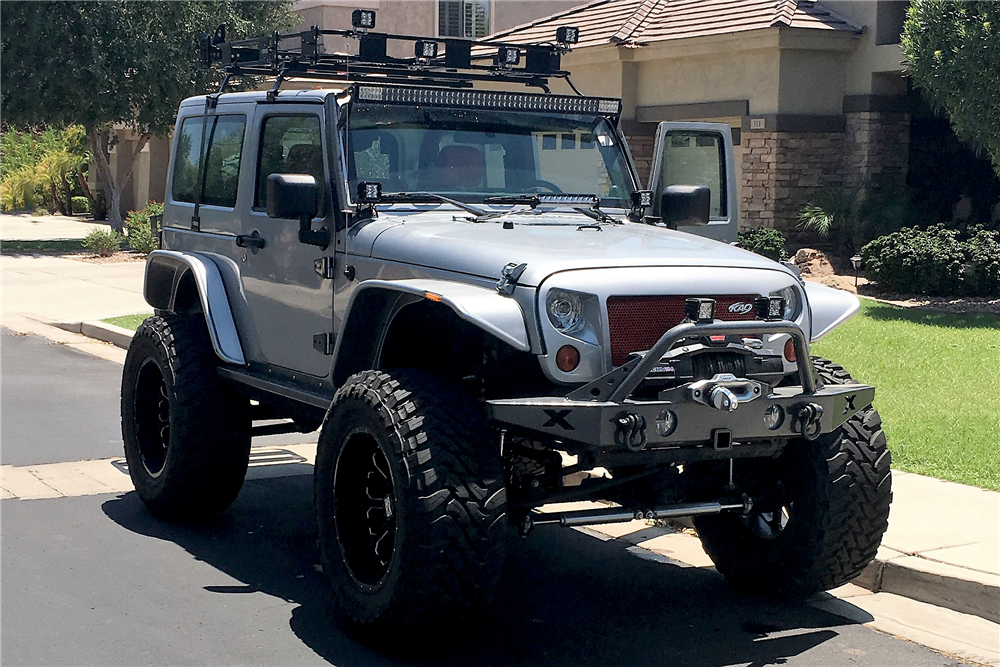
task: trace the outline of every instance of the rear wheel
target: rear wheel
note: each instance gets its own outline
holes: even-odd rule
[[[357,623],[427,624],[436,620],[467,617],[489,603],[498,582],[513,534],[506,515],[506,491],[498,448],[492,446],[480,405],[448,383],[416,371],[366,371],[353,376],[337,393],[319,440],[315,476],[315,493],[322,562],[334,594],[335,603],[349,619]]]
[[[154,513],[171,518],[191,518],[224,510],[234,501],[243,483],[247,468],[251,441],[250,402],[218,378],[215,358],[204,319],[200,316],[167,314],[148,318],[138,329],[129,347],[123,371],[121,407],[123,440],[129,472],[139,497]]]
[[[694,522],[706,550],[720,572],[741,588],[786,596],[802,596],[839,586],[857,576],[873,560],[887,526],[891,494],[891,461],[878,412],[869,406],[844,423],[840,428],[813,441],[793,440],[778,461],[752,461],[754,478],[766,480],[764,493],[755,494],[754,510],[746,518],[732,513],[695,518]],[[854,381],[842,367],[824,359],[813,357],[814,366],[824,383],[842,384]]]

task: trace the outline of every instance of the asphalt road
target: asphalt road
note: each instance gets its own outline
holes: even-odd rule
[[[173,525],[151,517],[133,493],[2,502],[2,580],[0,584],[0,661],[5,665],[290,665],[333,664],[347,666],[392,665],[683,665],[690,667],[749,665],[951,667],[956,661],[804,604],[785,604],[737,593],[713,572],[641,559],[622,544],[559,528],[536,529],[511,559],[498,605],[472,628],[445,627],[419,637],[377,636],[361,641],[330,613],[318,563],[308,475],[250,481],[231,510],[198,526]],[[3,334],[2,460],[3,464],[117,455],[117,366],[91,357],[68,357],[40,339],[19,339]]]

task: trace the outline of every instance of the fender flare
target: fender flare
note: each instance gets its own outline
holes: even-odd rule
[[[860,302],[856,295],[849,292],[832,288],[818,283],[806,281],[804,286],[811,312],[811,331],[810,342],[815,342],[829,333],[859,311],[860,307]]]
[[[334,358],[334,378],[344,375],[342,359],[355,358],[359,351],[354,348],[355,342],[347,329],[361,327],[369,331],[368,336],[379,336],[378,329],[387,329],[388,321],[401,306],[425,300],[450,308],[457,316],[520,351],[529,352],[530,348],[526,320],[521,307],[516,300],[499,294],[494,290],[465,284],[433,279],[409,279],[405,280],[366,280],[353,291],[347,309],[341,333],[337,340]]]
[[[189,275],[194,281],[215,353],[223,361],[231,364],[246,365],[245,359],[235,323],[219,268],[210,258],[194,253],[164,250],[158,250],[149,254],[146,264],[143,293],[147,303],[155,309],[176,313],[178,288]]]

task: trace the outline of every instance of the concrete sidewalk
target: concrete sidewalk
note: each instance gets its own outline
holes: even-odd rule
[[[986,663],[1000,665],[1000,620],[1000,494],[894,470],[890,525],[877,559],[855,583],[875,592],[887,592],[977,617],[993,627],[997,646]],[[0,324],[15,331],[40,334],[119,362],[125,357],[122,349],[48,325],[58,323],[80,332],[80,323],[120,315],[150,311],[142,297],[143,263],[92,264],[62,257],[46,256],[17,258],[4,256],[0,261],[3,291]],[[700,567],[712,566],[695,536],[689,532],[652,527],[640,521],[594,528],[606,537],[627,539],[644,550],[677,562]],[[104,340],[115,340],[113,334],[104,334],[99,326],[87,326],[85,331]]]
[[[37,216],[26,213],[5,213],[0,215],[0,240],[4,241],[19,240],[51,240],[82,239],[93,229],[109,229],[107,223],[95,222],[78,217],[54,216],[47,215]]]

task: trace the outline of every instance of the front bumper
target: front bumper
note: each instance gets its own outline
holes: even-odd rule
[[[812,438],[835,430],[856,413],[872,403],[875,387],[861,384],[843,384],[817,388],[803,330],[789,321],[714,322],[708,324],[683,323],[667,331],[643,358],[634,359],[564,397],[488,400],[490,418],[502,428],[545,435],[553,439],[574,442],[590,450],[635,451],[691,445],[712,445],[714,449],[730,449],[734,443],[801,437]],[[705,390],[705,380],[665,392],[659,400],[632,400],[630,396],[659,361],[679,341],[694,336],[778,333],[791,334],[800,368],[801,385],[770,388],[765,384],[754,398],[721,409],[694,397],[694,384]],[[737,379],[750,385],[758,384],[744,379]]]

